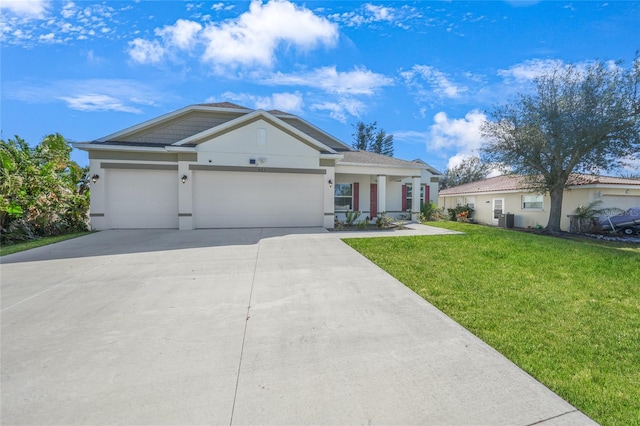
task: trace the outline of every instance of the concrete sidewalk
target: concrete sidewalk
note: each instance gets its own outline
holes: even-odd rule
[[[595,423],[341,241],[338,234],[318,229],[248,229],[185,231],[107,231],[2,258],[2,307],[1,424],[14,424],[392,424],[583,425]],[[443,232],[428,227],[414,232],[433,233]]]

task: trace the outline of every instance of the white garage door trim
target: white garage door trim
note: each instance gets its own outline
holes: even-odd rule
[[[193,167],[193,215],[195,228],[238,228],[261,227],[294,227],[323,226],[324,216],[324,197],[323,188],[325,171],[321,169],[308,171],[298,169],[301,173],[293,172],[297,169],[254,169],[213,166],[211,167]]]

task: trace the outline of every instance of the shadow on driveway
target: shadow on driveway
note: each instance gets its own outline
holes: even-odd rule
[[[154,230],[116,230],[102,231],[54,244],[0,257],[0,263],[4,264],[102,256],[107,256],[128,254],[203,248],[255,245],[262,239],[299,234],[329,234],[325,228],[253,228],[231,229],[206,229],[186,231],[158,229]]]

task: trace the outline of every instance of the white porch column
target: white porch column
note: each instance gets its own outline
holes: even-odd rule
[[[191,170],[189,170],[189,163],[184,161],[178,161],[178,177],[179,181],[178,194],[178,208],[179,230],[193,230],[193,219],[192,215],[193,211],[193,194],[193,174]],[[184,176],[186,179],[184,183],[181,181]]]
[[[383,175],[377,175],[377,200],[378,204],[377,206],[378,212],[378,216],[386,212],[386,190],[387,176]]]
[[[323,178],[324,196],[324,215],[323,226],[328,229],[333,229],[335,222],[334,184],[336,184],[335,167],[326,167],[326,174]]]
[[[412,221],[419,221],[420,205],[421,181],[421,176],[412,176],[412,195],[411,218]]]

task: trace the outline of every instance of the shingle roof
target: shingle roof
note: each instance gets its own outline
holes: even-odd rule
[[[453,195],[473,193],[496,192],[500,192],[530,189],[532,186],[526,181],[526,177],[521,175],[503,175],[445,189],[439,191],[439,195]],[[572,174],[567,182],[569,186],[574,186],[600,184],[629,185],[636,185],[640,186],[640,179],[631,179],[606,176],[581,174]]]
[[[407,167],[419,169],[424,168],[424,165],[411,161],[407,161],[371,152],[359,150],[361,151],[345,151],[340,153],[345,156],[343,159],[338,161],[338,163],[352,163],[370,165],[385,165],[392,166]]]
[[[197,104],[195,105],[202,106],[221,108],[238,109],[248,110],[250,111],[252,109],[242,106],[229,102],[219,102],[217,103],[205,103]]]

